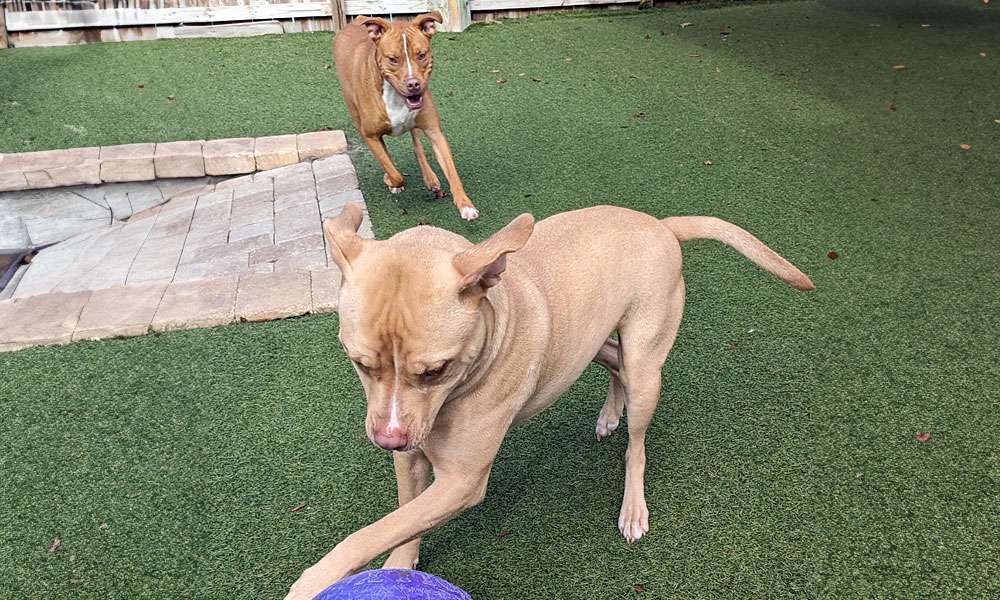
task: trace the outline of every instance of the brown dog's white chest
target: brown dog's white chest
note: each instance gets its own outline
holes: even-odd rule
[[[384,81],[383,88],[382,98],[391,127],[391,135],[398,136],[411,130],[415,127],[417,116],[421,109],[412,110],[406,106],[404,98],[394,89],[392,85]]]

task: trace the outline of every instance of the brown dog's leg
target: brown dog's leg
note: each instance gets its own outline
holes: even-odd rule
[[[428,190],[434,193],[436,198],[443,198],[446,194],[442,189],[438,178],[431,167],[427,159],[421,142],[418,135],[423,131],[415,127],[411,132],[414,150],[421,172],[423,179]]]
[[[399,505],[403,506],[421,494],[430,485],[431,465],[422,451],[417,450],[409,453],[394,452],[393,457],[398,489]],[[382,568],[391,568],[414,569],[418,563],[420,538],[416,538],[392,550]]]
[[[363,139],[370,149],[374,157],[380,164],[385,172],[384,181],[391,193],[396,194],[400,193],[404,191],[405,178],[393,163],[384,142],[380,136],[376,137],[364,137]]]
[[[457,172],[449,145],[441,129],[424,129],[426,134],[430,140],[438,163],[441,167],[449,184],[455,205],[459,210],[463,220],[473,220],[479,217],[479,213],[467,195]]]

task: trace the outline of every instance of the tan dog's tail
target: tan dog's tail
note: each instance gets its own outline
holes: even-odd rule
[[[670,217],[661,221],[671,230],[680,242],[696,239],[709,239],[721,242],[735,249],[757,265],[785,282],[791,286],[804,291],[814,290],[815,286],[808,277],[797,268],[744,229],[715,217],[690,216],[688,217]]]

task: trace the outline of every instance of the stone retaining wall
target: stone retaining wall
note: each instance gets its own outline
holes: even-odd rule
[[[344,152],[347,144],[342,130],[252,138],[146,143],[8,154],[0,154],[0,192],[119,182],[148,181],[163,178],[182,178],[247,174],[325,157]]]

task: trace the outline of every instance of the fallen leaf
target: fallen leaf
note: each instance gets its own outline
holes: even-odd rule
[[[495,74],[500,73],[500,70],[496,69],[492,69],[488,72]]]
[[[646,591],[644,585],[640,583],[636,583],[633,587],[635,593],[638,594],[644,593]]]
[[[401,208],[399,214],[402,215],[407,215],[408,213],[407,209],[405,208]]]
[[[713,165],[713,161],[711,160],[704,160],[703,163],[705,165]]]
[[[511,535],[512,535],[512,531],[508,530],[502,530],[498,532],[497,536],[501,538],[505,538]]]
[[[987,57],[987,53],[985,52],[980,52],[979,55],[981,58],[985,58]]]
[[[109,528],[109,527],[108,523],[104,522],[103,522],[99,525],[99,529],[105,530]]]
[[[897,109],[895,104],[893,103],[892,102],[889,106],[889,110],[893,112],[896,112]]]
[[[995,119],[992,121],[996,124],[1000,125],[1000,119]]]
[[[139,89],[144,89],[144,84],[137,84],[136,88],[137,87]]]
[[[966,143],[959,144],[959,146],[962,150],[968,151],[971,150],[971,145]]]
[[[52,542],[49,549],[49,553],[54,553],[60,548],[61,544],[61,540],[59,537],[55,537]]]
[[[893,70],[898,71],[896,72],[906,70],[906,65],[901,64],[897,64],[892,66]]]
[[[564,62],[568,63],[572,62],[572,58],[570,57],[566,57],[565,59],[564,57]]]
[[[532,77],[531,80],[535,82],[542,82],[543,80],[542,78],[538,77]]]
[[[525,73],[519,73],[518,75],[519,77],[523,77],[527,74]]]
[[[170,96],[167,96],[168,101],[175,101],[176,99],[177,98],[173,95],[168,95]]]
[[[326,69],[332,69],[332,65],[328,64],[327,64],[323,67]]]
[[[496,80],[496,83],[501,85],[505,83],[506,81],[506,79],[502,78]]]
[[[690,22],[683,22],[679,24],[681,28],[686,28],[694,24]]]
[[[646,115],[646,113],[641,111],[640,112],[636,112],[633,116],[636,118],[644,118]]]
[[[291,509],[291,512],[296,513],[300,511],[304,508],[306,507],[306,502],[302,501],[297,505]]]
[[[828,252],[827,257],[827,258],[831,260],[835,260],[839,258],[839,253],[835,251],[832,250]]]
[[[691,53],[687,56],[694,58],[697,58],[703,56],[700,54],[695,53]]]
[[[921,27],[926,28],[928,28],[932,26],[929,24],[921,24]]]
[[[914,437],[917,441],[921,443],[925,443],[929,441],[931,437],[931,432],[917,432]]]
[[[422,218],[418,221],[418,225],[430,225],[431,223],[426,218]]]

